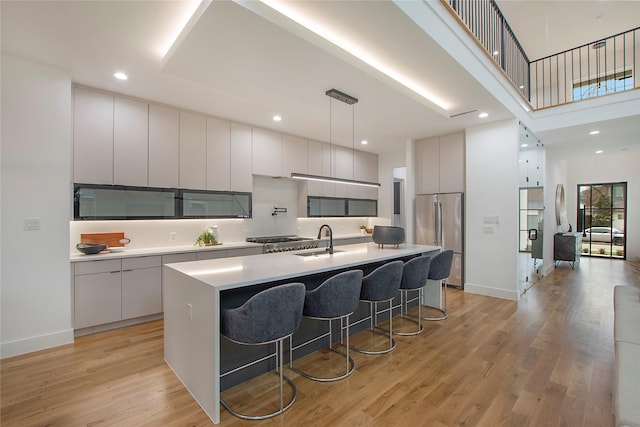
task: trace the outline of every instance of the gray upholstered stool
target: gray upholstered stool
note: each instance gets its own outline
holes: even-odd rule
[[[230,309],[223,309],[221,315],[221,334],[235,343],[247,345],[259,345],[276,343],[276,351],[263,358],[239,367],[220,375],[222,377],[272,357],[276,357],[276,371],[280,377],[280,410],[264,415],[250,415],[242,414],[232,409],[226,401],[221,398],[221,402],[232,414],[245,419],[262,419],[272,417],[282,413],[292,405],[297,395],[295,384],[287,377],[283,375],[283,341],[297,330],[301,321],[305,294],[305,286],[301,283],[291,283],[270,288],[260,292],[252,297],[239,307]],[[293,392],[291,400],[284,405],[283,378],[291,385]]]
[[[342,379],[350,375],[356,366],[349,354],[349,317],[358,306],[363,274],[362,270],[352,270],[337,274],[326,280],[319,287],[306,292],[303,315],[313,319],[328,321],[329,325],[328,332],[310,340],[293,347],[293,342],[290,346],[290,368],[307,378],[318,381],[334,381]],[[344,374],[333,377],[318,377],[305,372],[293,366],[293,351],[327,336],[329,337],[329,350],[339,353],[345,357],[346,365]],[[346,321],[346,353],[336,349],[332,344],[332,321],[340,318],[340,342],[343,342],[344,321]]]
[[[416,335],[422,333],[423,330],[421,312],[421,302],[423,294],[423,290],[427,280],[431,262],[431,258],[426,256],[420,256],[407,261],[404,265],[402,273],[402,277],[399,290],[401,299],[400,303],[401,309],[401,318],[417,323],[418,327],[417,331],[406,332],[398,331],[392,332],[397,335]],[[418,314],[416,318],[408,316],[408,304],[416,300],[420,301],[418,304]],[[418,296],[410,300],[408,294],[413,291],[418,293]]]
[[[370,350],[352,347],[353,350],[367,354],[380,354],[389,352],[394,349],[396,344],[393,338],[392,317],[392,301],[398,293],[401,280],[403,266],[403,262],[398,260],[384,264],[373,271],[363,278],[360,296],[360,301],[368,303],[370,308],[370,316],[364,320],[370,319],[370,331],[384,336],[388,336],[389,340],[389,348],[382,350]],[[388,310],[389,314],[389,328],[388,332],[377,327],[377,317],[378,313],[377,304],[381,302],[388,302],[389,306]]]
[[[453,250],[447,250],[437,254],[432,260],[429,269],[428,279],[431,280],[440,281],[440,284],[443,288],[443,303],[442,308],[426,305],[425,307],[437,310],[443,315],[439,317],[423,317],[422,320],[443,320],[447,318],[448,314],[446,308],[446,296],[447,286],[444,280],[449,277],[454,253]]]

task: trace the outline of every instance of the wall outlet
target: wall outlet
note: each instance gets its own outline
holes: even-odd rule
[[[192,322],[193,318],[193,307],[191,303],[188,303],[187,306],[187,313],[189,322]]]
[[[175,241],[177,236],[177,233],[175,232],[170,232],[169,235],[169,240],[171,241]]]

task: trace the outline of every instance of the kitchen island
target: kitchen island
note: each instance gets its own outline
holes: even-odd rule
[[[308,286],[313,283],[317,284],[326,277],[348,269],[356,268],[363,269],[366,273],[382,263],[398,259],[405,259],[422,254],[435,255],[440,251],[440,247],[421,245],[400,245],[398,249],[387,248],[381,249],[372,243],[340,246],[333,255],[325,254],[303,256],[302,254],[317,253],[317,250],[247,256],[191,262],[168,264],[163,267],[164,344],[165,360],[214,423],[220,423],[220,368],[221,364],[220,309],[226,306],[238,306],[252,295],[268,287],[284,283],[299,281]]]

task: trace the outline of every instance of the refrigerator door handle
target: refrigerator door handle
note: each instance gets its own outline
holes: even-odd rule
[[[443,247],[444,249],[444,242],[442,218],[442,204],[439,200],[438,203],[438,223],[439,245]]]
[[[440,236],[438,212],[439,212],[438,207],[438,201],[434,200],[433,204],[434,220],[434,245],[439,245]]]

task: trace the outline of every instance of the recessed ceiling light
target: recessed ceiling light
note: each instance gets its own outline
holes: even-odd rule
[[[481,113],[477,116],[480,118],[484,118],[488,117],[488,113],[484,112]]]
[[[117,72],[113,74],[116,79],[123,80],[127,80],[128,78],[128,77],[125,73],[121,72]]]
[[[600,133],[600,131],[596,130],[589,132],[590,135],[596,135]]]
[[[519,88],[520,89],[524,89],[524,85],[520,85]]]
[[[520,147],[524,147],[522,148],[527,147],[528,147],[528,144],[524,143],[520,145],[522,146]]]
[[[494,51],[493,54],[495,56],[499,55],[499,51]]]
[[[602,154],[603,152],[603,150],[599,150],[595,151],[595,154]]]
[[[283,118],[279,115],[274,115],[273,117],[273,121],[280,122],[282,119]]]
[[[362,140],[361,143],[363,145],[367,145],[368,143],[368,141],[366,140]]]

